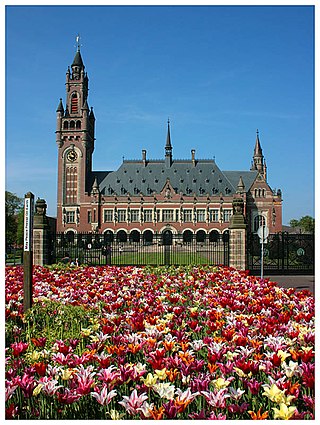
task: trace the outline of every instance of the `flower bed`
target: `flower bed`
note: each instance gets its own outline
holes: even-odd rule
[[[33,296],[33,308],[23,315],[23,272],[21,267],[7,267],[6,273],[6,417],[20,419],[278,419],[314,419],[314,299],[308,291],[281,289],[274,283],[229,268],[183,267],[177,268],[95,267],[60,269],[36,267],[34,271]]]

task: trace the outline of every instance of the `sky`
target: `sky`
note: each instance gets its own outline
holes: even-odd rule
[[[116,170],[124,159],[140,159],[142,149],[146,149],[148,159],[163,159],[169,117],[174,159],[191,159],[191,149],[195,149],[198,159],[215,158],[220,170],[250,170],[257,130],[267,166],[268,182],[272,189],[281,189],[283,197],[283,224],[306,215],[315,216],[314,40],[314,8],[311,3],[305,6],[214,6],[147,6],[28,6],[6,5],[5,13],[5,189],[22,197],[29,191],[48,202],[48,215],[56,216],[57,179],[56,110],[60,99],[66,100],[65,81],[67,68],[71,65],[76,51],[76,36],[80,33],[81,53],[89,79],[88,107],[93,107],[96,119],[96,135],[93,170]]]

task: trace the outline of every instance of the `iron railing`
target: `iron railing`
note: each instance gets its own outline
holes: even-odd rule
[[[314,274],[314,234],[293,234],[286,232],[281,232],[274,234],[270,234],[264,247],[264,259],[263,263],[264,273],[272,275],[279,274],[303,274],[310,275]],[[261,249],[260,240],[257,234],[249,234],[247,241],[247,254],[248,268],[252,274],[259,274],[261,269]]]
[[[62,233],[56,234],[52,242],[53,247],[52,252],[52,263],[65,262],[72,262],[80,264],[109,265],[186,265],[190,264],[199,265],[229,265],[229,238],[228,233],[217,235],[213,239],[206,236],[200,242],[193,234],[186,241],[182,234],[174,234],[170,233],[154,234],[151,240],[135,240],[122,241],[108,238],[107,234],[81,233],[74,234],[70,232],[66,234]]]

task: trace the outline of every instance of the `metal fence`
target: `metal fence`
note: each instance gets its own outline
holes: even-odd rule
[[[314,234],[293,234],[285,232],[269,235],[267,242],[264,247],[264,257],[263,266],[265,274],[300,274],[310,275],[314,274]],[[247,243],[248,267],[252,274],[259,274],[261,269],[261,249],[260,240],[257,234],[249,234]]]
[[[55,235],[53,242],[52,259],[53,263],[64,262],[72,262],[80,264],[105,265],[185,265],[189,264],[200,265],[229,265],[229,236],[227,232],[221,235],[217,235],[213,238],[206,237],[201,241],[197,240],[195,235],[189,236],[187,242],[182,234],[174,234],[170,233],[154,234],[151,241],[140,240],[136,241],[129,240],[125,242],[117,240],[110,240],[106,234],[81,233],[74,233],[70,232],[66,234],[62,233]]]

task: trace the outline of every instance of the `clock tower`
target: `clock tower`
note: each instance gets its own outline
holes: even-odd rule
[[[77,50],[71,68],[69,66],[66,75],[66,102],[64,107],[61,98],[56,112],[57,116],[56,141],[58,148],[58,192],[57,207],[58,227],[57,231],[65,231],[69,225],[73,227],[79,225],[81,204],[84,203],[85,197],[90,189],[88,186],[91,180],[92,164],[92,156],[94,148],[94,135],[95,119],[92,108],[90,112],[87,100],[88,94],[88,79],[82,59],[80,51],[79,37],[77,37]]]

